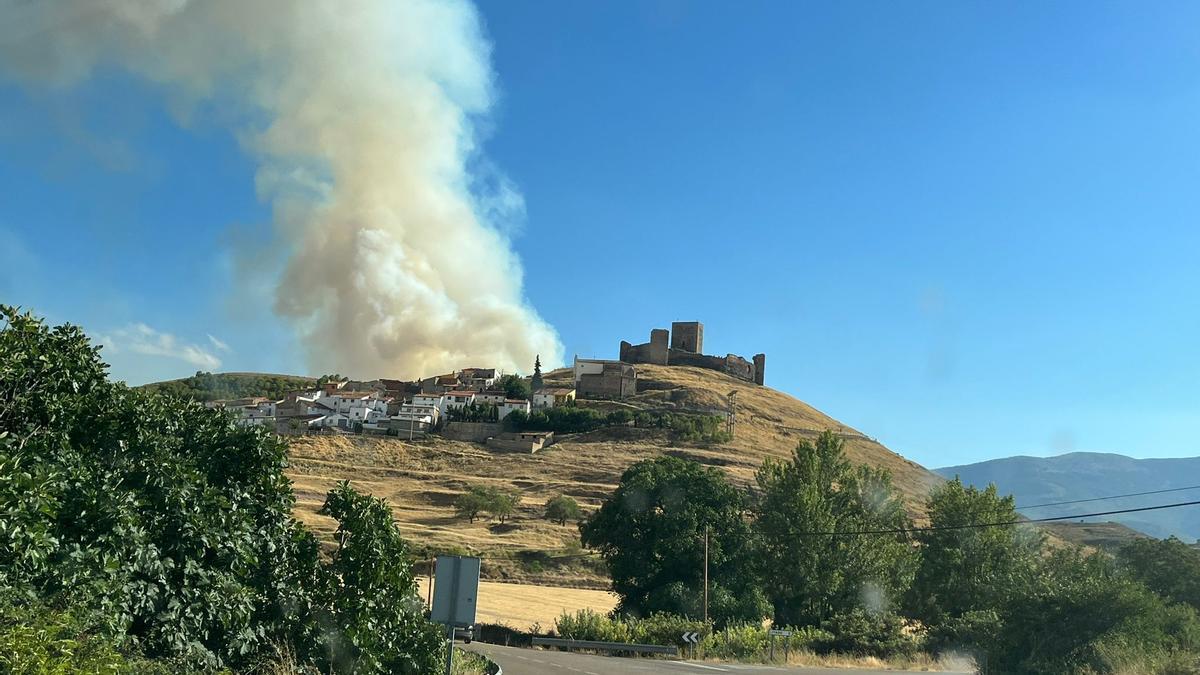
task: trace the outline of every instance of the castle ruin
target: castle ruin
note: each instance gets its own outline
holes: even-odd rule
[[[720,371],[742,380],[760,385],[764,383],[765,354],[756,354],[751,362],[738,355],[730,354],[722,357],[703,354],[703,324],[699,322],[672,322],[670,333],[665,329],[658,328],[651,330],[649,342],[635,345],[623,340],[620,344],[620,361],[635,364],[639,363],[661,365],[691,366]]]

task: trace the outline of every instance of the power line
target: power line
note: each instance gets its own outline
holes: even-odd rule
[[[911,528],[898,528],[874,530],[852,531],[803,532],[797,536],[844,536],[898,534],[906,534],[922,532],[960,530],[1007,526],[1034,523],[1071,520],[1102,516],[1167,509],[1187,506],[1200,505],[1200,500],[1194,501],[1091,513],[1033,519],[1025,519],[988,523],[975,523],[959,525],[932,526]]]
[[[1014,507],[1018,510],[1023,510],[1054,506],[1075,504],[1098,501],[1103,501],[1128,497],[1144,496],[1189,490],[1200,489],[1200,485],[1191,486],[1132,493],[1123,494],[1108,496],[1074,500],[1038,504],[1026,506],[1020,506]]]

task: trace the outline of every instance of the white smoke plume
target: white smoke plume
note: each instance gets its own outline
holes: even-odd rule
[[[503,183],[499,195],[475,195],[471,167],[478,162],[477,125],[494,103],[489,47],[475,8],[465,0],[356,0],[349,2],[299,0],[0,0],[0,73],[32,86],[66,87],[86,79],[100,68],[118,68],[162,86],[179,115],[208,114],[231,127],[258,165],[257,190],[274,207],[275,247],[287,257],[274,292],[274,311],[294,323],[312,372],[338,372],[364,376],[416,377],[472,364],[528,372],[537,353],[549,365],[562,362],[562,348],[554,331],[523,299],[522,267],[496,218],[496,205],[521,206],[520,197]]]

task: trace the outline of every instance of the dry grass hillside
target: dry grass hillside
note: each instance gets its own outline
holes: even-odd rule
[[[578,549],[578,532],[572,523],[561,527],[542,518],[545,501],[560,493],[572,496],[588,509],[594,508],[614,489],[623,471],[637,460],[671,454],[722,468],[738,483],[749,483],[761,462],[768,457],[786,458],[799,441],[829,429],[843,437],[851,460],[889,469],[915,518],[921,520],[920,504],[928,489],[942,479],[894,453],[876,441],[784,393],[748,384],[717,372],[694,368],[638,365],[639,379],[650,388],[623,402],[579,403],[608,408],[705,411],[723,414],[728,410],[727,393],[737,390],[736,431],[732,442],[700,447],[673,442],[664,431],[623,427],[561,437],[559,442],[534,455],[497,453],[482,445],[434,438],[413,442],[383,437],[335,436],[302,437],[293,441],[291,474],[299,500],[298,516],[324,536],[332,532],[333,522],[317,513],[325,494],[338,480],[350,480],[355,486],[389,500],[406,535],[425,552],[467,550],[484,555],[486,577],[535,583],[600,588],[607,585],[596,559]],[[471,523],[454,515],[453,500],[469,486],[489,484],[521,492],[521,505],[515,518],[503,525],[482,520]],[[547,374],[547,384],[567,383],[571,375],[567,370]]]

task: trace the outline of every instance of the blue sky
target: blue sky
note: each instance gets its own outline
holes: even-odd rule
[[[683,319],[706,323],[706,352],[767,353],[767,382],[822,409],[924,465],[943,466],[1014,454],[1048,455],[1071,450],[1118,452],[1140,457],[1200,455],[1200,190],[1200,7],[1189,3],[686,3],[493,2],[482,5],[500,95],[482,152],[523,192],[527,215],[512,244],[524,262],[527,299],[558,331],[568,355],[615,357],[618,340],[644,341],[650,329]],[[135,382],[186,375],[218,359],[219,370],[304,371],[292,331],[271,312],[270,291],[234,275],[237,243],[263,237],[272,213],[255,195],[255,166],[230,130],[200,115],[181,126],[161,92],[119,71],[104,71],[75,89],[37,92],[0,83],[0,301],[27,306],[55,321],[75,321],[116,344],[141,344],[111,355],[115,375]]]

